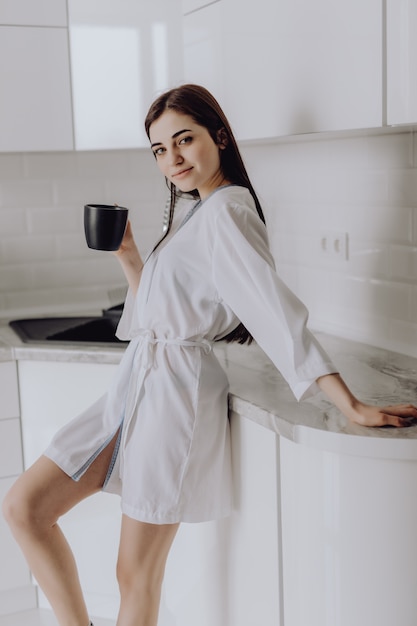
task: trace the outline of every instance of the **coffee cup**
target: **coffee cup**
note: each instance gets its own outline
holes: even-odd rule
[[[85,235],[88,247],[97,250],[114,251],[119,249],[125,232],[128,216],[128,209],[116,205],[88,204],[84,206],[84,225]]]

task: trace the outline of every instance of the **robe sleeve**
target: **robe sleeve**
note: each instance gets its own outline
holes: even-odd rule
[[[213,278],[219,298],[231,308],[234,313],[249,331],[286,380],[297,400],[315,394],[319,389],[315,382],[319,376],[338,372],[330,358],[307,327],[308,312],[305,306],[283,282],[276,272],[273,259],[268,246],[266,228],[254,209],[244,205],[226,204],[216,213],[212,264]]]

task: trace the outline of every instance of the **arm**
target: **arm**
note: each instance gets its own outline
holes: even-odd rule
[[[364,426],[371,426],[375,427],[388,425],[399,427],[410,426],[413,420],[417,419],[417,408],[409,404],[380,407],[366,404],[358,400],[351,392],[339,374],[332,374],[319,377],[316,381],[319,387],[339,410],[351,421]]]
[[[143,266],[143,262],[138,249],[134,240],[130,221],[128,221],[124,237],[119,249],[114,254],[120,263],[133,295],[135,295],[138,289],[141,277]]]
[[[304,306],[279,278],[268,255],[269,251],[261,233],[262,228],[255,213],[246,211],[241,220],[237,212],[224,208],[216,233],[213,260],[214,280],[220,295],[253,335],[259,345],[271,359],[289,384],[296,398],[300,399],[315,392],[314,386],[320,388],[341,412],[351,421],[366,426],[409,426],[412,419],[417,419],[417,409],[408,404],[380,408],[361,402],[351,393],[328,356],[307,328],[308,313]]]

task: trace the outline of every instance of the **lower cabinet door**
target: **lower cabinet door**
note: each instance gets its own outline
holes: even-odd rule
[[[159,626],[251,626],[282,626],[281,615],[280,534],[278,503],[279,488],[278,461],[278,439],[275,433],[233,412],[231,416],[231,433],[234,480],[234,510],[231,516],[222,520],[200,524],[182,524],[168,558]]]

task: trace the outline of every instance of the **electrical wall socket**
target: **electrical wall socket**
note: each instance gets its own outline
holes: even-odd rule
[[[329,258],[337,258],[343,260],[348,260],[348,232],[343,232],[325,231],[320,234],[320,249],[322,254]]]

